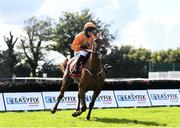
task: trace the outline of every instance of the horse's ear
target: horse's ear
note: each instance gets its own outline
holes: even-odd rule
[[[101,30],[99,34],[101,37],[103,33]]]
[[[94,34],[95,38],[97,36],[97,32],[95,32]]]
[[[104,32],[102,31],[101,30],[98,34],[99,39],[103,39],[104,37]]]
[[[101,31],[101,37],[104,38],[105,36],[103,31]]]

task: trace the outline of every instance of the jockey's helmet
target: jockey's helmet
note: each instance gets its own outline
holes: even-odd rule
[[[95,24],[91,22],[87,22],[84,26],[84,30],[89,29],[87,28],[91,28],[95,29],[96,28]]]

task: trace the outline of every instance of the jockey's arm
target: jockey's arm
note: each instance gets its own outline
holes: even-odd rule
[[[80,48],[82,44],[82,39],[80,38],[75,38],[72,44],[71,45],[71,49],[75,51],[78,51],[82,48]]]

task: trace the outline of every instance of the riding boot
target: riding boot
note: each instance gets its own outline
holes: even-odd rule
[[[72,73],[73,74],[78,74],[79,72],[80,65],[82,61],[83,61],[85,57],[81,55],[80,55],[75,65],[75,67]]]
[[[113,67],[108,64],[105,64],[104,67],[106,73]]]

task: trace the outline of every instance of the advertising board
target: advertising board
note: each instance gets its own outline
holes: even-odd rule
[[[0,93],[0,111],[5,111],[4,103],[2,93]]]
[[[97,98],[95,102],[95,106],[93,106],[99,108],[110,107],[117,107],[117,106],[113,92],[114,91],[102,91]],[[65,92],[64,96],[60,102],[58,106],[58,109],[76,109],[78,100],[78,92],[72,91],[70,92]],[[42,92],[43,96],[43,98],[45,105],[45,109],[52,109],[55,104],[57,100],[57,96],[59,95],[59,92]],[[93,92],[94,91],[88,91],[85,98],[87,107],[89,107],[89,104],[92,98]]]
[[[6,109],[7,110],[39,110],[44,109],[44,106],[41,93],[39,92],[28,92],[24,93],[4,93],[4,98]]]
[[[151,106],[151,103],[150,103],[148,95],[146,90],[128,90],[126,91],[113,91],[115,92],[115,96],[117,101],[118,107],[130,107],[145,106]]]
[[[66,92],[65,91],[64,96],[60,102],[58,106],[58,109],[73,109],[77,107],[78,93],[75,91],[70,91],[72,92],[68,91],[70,92]],[[52,109],[54,106],[57,100],[57,98],[60,92],[42,92],[44,103],[45,105],[45,109]]]
[[[169,106],[170,105],[180,105],[180,95],[178,89],[158,89],[154,90],[148,90],[148,92],[151,102],[153,106],[160,106],[165,105]]]
[[[96,99],[94,106],[96,108],[104,108],[113,107],[117,107],[117,105],[114,95],[113,91],[101,91],[101,92],[97,98]],[[87,106],[88,108],[89,106],[89,104],[91,100],[93,95],[93,91],[88,91],[86,94],[86,98],[85,98]]]

